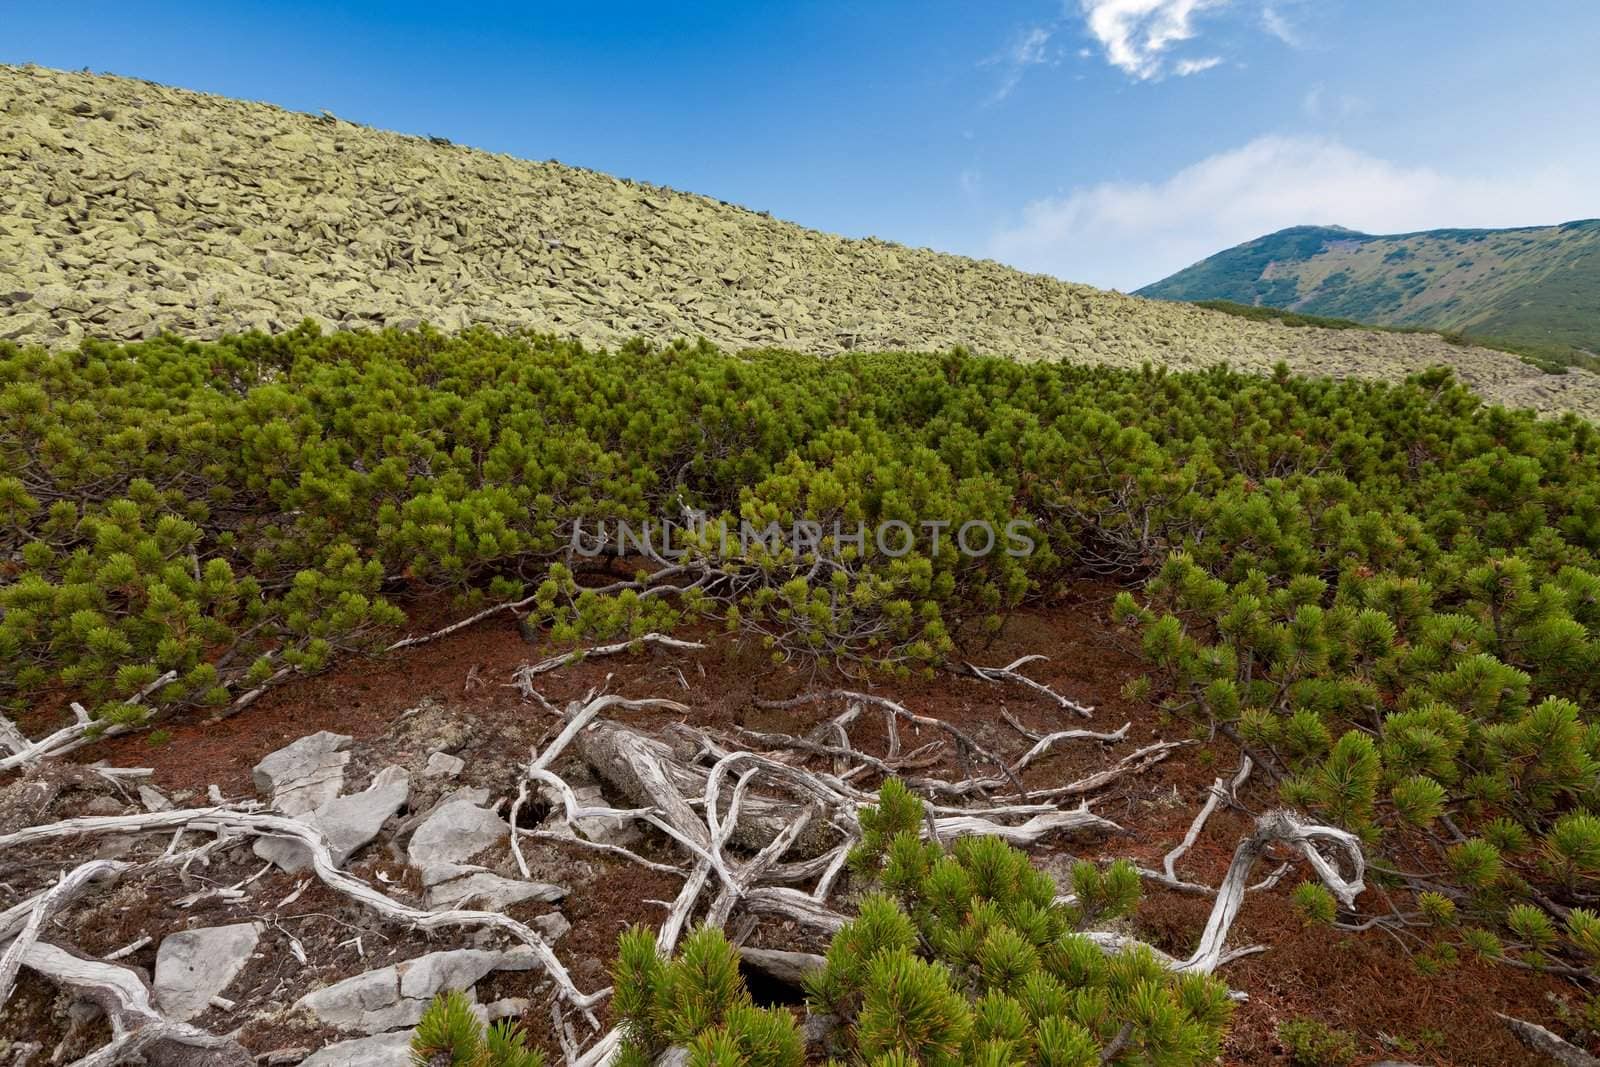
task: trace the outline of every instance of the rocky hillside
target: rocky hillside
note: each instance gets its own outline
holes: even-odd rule
[[[1512,405],[1600,414],[1600,376],[1546,376],[1507,354],[1449,345],[1437,337],[1295,329],[1113,294],[955,256],[820,233],[720,202],[552,163],[531,162],[353,125],[330,115],[312,116],[119,78],[0,66],[0,339],[63,346],[84,337],[143,338],[168,328],[204,338],[247,327],[280,331],[309,316],[331,329],[431,322],[452,331],[472,323],[564,333],[607,345],[631,336],[703,335],[724,347],[779,346],[822,354],[845,349],[934,349],[963,344],[984,353],[1129,365],[1149,360],[1180,368],[1218,363],[1262,370],[1283,359],[1299,372],[1393,378],[1448,362],[1483,394]]]
[[[1233,247],[1139,291],[1139,295],[1170,300],[1225,300],[1387,325],[1432,327],[1590,355],[1600,354],[1600,219],[1551,226],[1501,230],[1451,229],[1379,237],[1336,227],[1294,227]]]

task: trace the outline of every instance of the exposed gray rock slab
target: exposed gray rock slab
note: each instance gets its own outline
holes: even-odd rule
[[[138,792],[141,803],[148,812],[159,812],[172,810],[174,805],[166,796],[152,786],[146,785],[139,785]]]
[[[571,924],[561,912],[557,911],[531,919],[530,925],[534,927],[548,943],[554,944],[567,934],[571,928]]]
[[[458,791],[467,795],[442,802],[414,832],[408,845],[408,860],[412,866],[423,868],[431,865],[461,863],[508,837],[509,827],[503,818],[470,799],[479,790]]]
[[[455,777],[464,769],[465,765],[464,761],[458,757],[444,752],[434,752],[430,756],[424,769],[424,774],[433,777]]]
[[[300,1067],[412,1067],[410,1047],[413,1031],[408,1029],[329,1044],[302,1061]]]
[[[167,936],[160,944],[155,965],[153,987],[155,1001],[165,1015],[174,1021],[188,1021],[205,1011],[212,997],[220,995],[246,967],[259,941],[261,927],[253,922],[182,931]]]
[[[321,1024],[350,1032],[373,1034],[398,1027],[415,1026],[436,993],[453,990],[467,990],[493,970],[527,970],[537,965],[537,957],[526,946],[509,950],[461,949],[432,953],[401,963],[360,974],[302,996],[294,1007],[310,1012]]]
[[[353,739],[348,736],[320,730],[267,755],[252,771],[256,789],[270,798],[273,807],[289,816],[305,815],[338,796],[342,788],[345,767],[351,757],[346,750]]]
[[[341,866],[360,848],[377,836],[385,821],[405,804],[409,796],[409,774],[402,768],[391,766],[380,772],[365,791],[332,798],[312,812],[297,816],[299,820],[320,829],[327,837],[335,863]],[[311,866],[311,854],[300,843],[284,838],[262,837],[253,845],[256,855],[276,863],[286,871],[296,871]]]
[[[427,906],[435,910],[446,907],[476,907],[499,912],[524,901],[554,902],[566,896],[566,889],[556,884],[507,878],[482,869],[454,864],[439,864],[423,869],[423,882],[427,892]]]

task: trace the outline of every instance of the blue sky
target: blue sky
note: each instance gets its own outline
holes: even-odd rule
[[[1590,0],[1053,0],[1041,2],[607,3],[97,2],[0,1],[0,61],[105,71],[302,109],[538,159],[554,159],[718,197],[818,228],[993,258],[1078,281],[1131,290],[1224,247],[1293,223],[1340,224],[1380,233],[1443,226],[1529,225],[1600,214],[1600,4]]]

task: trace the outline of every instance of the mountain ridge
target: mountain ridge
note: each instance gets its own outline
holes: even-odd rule
[[[1176,301],[1219,301],[1350,319],[1377,325],[1439,329],[1528,348],[1530,354],[1562,362],[1586,361],[1600,354],[1600,217],[1547,225],[1506,228],[1450,228],[1391,234],[1369,234],[1340,227],[1293,226],[1228,248],[1134,292],[1137,296]]]

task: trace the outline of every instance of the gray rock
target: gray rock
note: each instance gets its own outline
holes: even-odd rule
[[[529,924],[543,936],[547,943],[554,944],[567,934],[571,928],[571,924],[561,912],[557,911],[534,918]]]
[[[111,796],[97,796],[92,798],[84,805],[83,810],[86,815],[100,816],[121,815],[124,810],[124,804]]]
[[[566,889],[555,884],[506,878],[481,868],[452,864],[439,864],[423,869],[423,882],[427,892],[427,906],[431,909],[471,906],[499,912],[523,901],[554,902],[566,896]]]
[[[435,752],[430,755],[423,773],[429,776],[446,777],[454,778],[463,770],[465,765],[464,761],[458,757],[444,752]]]
[[[300,1067],[411,1067],[412,1061],[410,1047],[413,1031],[408,1029],[329,1044],[302,1061]]]
[[[412,866],[423,868],[435,864],[460,863],[502,840],[510,834],[508,824],[500,816],[465,797],[443,801],[414,832],[408,845],[408,861]],[[470,794],[487,791],[457,791]]]
[[[240,923],[226,926],[183,931],[169,935],[160,944],[155,965],[153,987],[155,1001],[165,1015],[175,1021],[187,1021],[205,1011],[212,997],[219,995],[243,971],[258,943],[262,927],[253,923]]]
[[[152,813],[172,810],[174,805],[167,797],[158,790],[148,785],[140,785],[137,790],[141,802],[147,811]]]
[[[574,829],[586,839],[594,842],[628,847],[643,840],[643,834],[633,820],[614,817],[593,816],[575,820],[569,825],[560,814],[551,817],[547,828],[559,833],[570,833]],[[599,785],[572,786],[573,795],[580,807],[612,807]],[[541,796],[554,812],[564,812],[564,798],[555,790],[540,788]]]
[[[377,836],[385,821],[404,805],[409,796],[409,775],[401,768],[392,766],[380,771],[366,790],[329,800],[314,811],[296,818],[319,829],[326,835],[335,863],[341,866],[360,848]],[[257,839],[254,849],[256,855],[276,863],[286,871],[296,871],[311,866],[311,853],[297,842],[284,838],[263,837]]]
[[[338,796],[343,785],[344,769],[350,757],[346,750],[353,739],[349,736],[320,731],[302,738],[268,755],[252,771],[256,789],[270,797],[273,806],[286,815],[295,816],[308,813]]]
[[[415,1025],[436,993],[452,990],[468,990],[487,974],[496,970],[526,970],[537,966],[537,959],[530,949],[522,947],[506,951],[462,949],[432,953],[401,963],[360,974],[302,996],[294,1007],[310,1012],[319,1023],[347,1031],[373,1034],[398,1027]]]
[[[575,820],[574,827],[588,840],[599,843],[628,847],[642,840],[644,835],[634,820],[614,817],[594,816]],[[586,807],[611,806],[598,785],[574,788],[574,794],[580,805]]]

